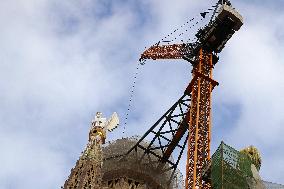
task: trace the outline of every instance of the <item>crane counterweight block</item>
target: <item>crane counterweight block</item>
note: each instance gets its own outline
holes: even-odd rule
[[[230,39],[235,32],[236,31],[238,31],[243,24],[243,19],[241,15],[232,7],[228,5],[224,4],[220,7],[218,14],[215,19],[202,29],[200,29],[196,35],[203,49],[209,52],[213,52],[220,53],[229,39]]]

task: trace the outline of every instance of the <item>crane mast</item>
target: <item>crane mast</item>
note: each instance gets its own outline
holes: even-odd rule
[[[210,180],[203,179],[203,170],[210,162],[211,123],[212,116],[211,111],[212,102],[211,104],[212,89],[219,84],[213,78],[213,70],[214,66],[218,61],[217,53],[221,52],[227,42],[238,29],[242,26],[243,22],[242,16],[232,7],[230,1],[219,1],[219,9],[216,17],[210,21],[208,25],[198,31],[196,35],[197,39],[196,43],[189,43],[166,45],[155,45],[144,51],[141,55],[140,61],[144,61],[147,59],[184,59],[192,64],[192,79],[185,92],[191,97],[191,101],[185,117],[182,121],[166,150],[164,155],[161,159],[161,161],[165,161],[165,159],[169,158],[177,144],[177,143],[188,129],[189,134],[187,140],[187,161],[186,168],[185,189],[203,189],[211,188]],[[183,128],[184,122],[187,122],[188,127],[187,130]]]
[[[189,126],[189,132],[188,145],[187,156],[186,173],[185,184],[186,188],[193,188],[197,186],[205,188],[210,188],[210,184],[208,181],[206,184],[202,178],[202,171],[206,164],[208,164],[210,160],[210,152],[211,130],[211,93],[214,86],[218,84],[217,82],[212,79],[213,64],[212,59],[213,56],[212,53],[205,52],[202,48],[199,51],[199,58],[198,63],[194,65],[192,73],[194,80],[192,80],[191,97],[191,104]]]

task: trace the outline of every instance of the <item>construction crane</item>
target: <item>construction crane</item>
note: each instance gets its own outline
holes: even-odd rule
[[[192,79],[181,98],[154,124],[128,153],[135,151],[139,148],[145,151],[145,154],[151,154],[158,158],[160,163],[157,166],[157,170],[162,168],[161,163],[167,163],[171,165],[174,170],[174,172],[187,143],[187,157],[185,187],[187,189],[203,189],[211,188],[210,180],[204,178],[204,168],[210,164],[211,121],[212,117],[211,110],[212,103],[211,98],[213,88],[219,83],[213,79],[213,69],[215,65],[219,60],[218,55],[222,50],[227,42],[232,36],[243,24],[243,18],[232,6],[228,0],[219,0],[209,23],[204,27],[198,30],[196,34],[197,40],[193,43],[187,43],[167,45],[162,45],[156,44],[143,52],[140,59],[141,64],[148,59],[156,60],[159,59],[184,59],[192,64]],[[141,145],[142,140],[151,134],[155,134],[148,146]],[[170,158],[173,151],[178,148],[180,149],[179,155],[177,161],[173,162]],[[166,141],[166,146],[162,144],[161,140]],[[165,130],[165,124],[168,124],[168,130]],[[159,146],[153,146],[156,140]],[[162,153],[157,153],[158,148]],[[181,142],[182,138],[185,141]]]

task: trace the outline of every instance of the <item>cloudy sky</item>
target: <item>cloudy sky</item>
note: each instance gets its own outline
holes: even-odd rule
[[[49,0],[0,0],[0,146],[1,154],[0,189],[33,189],[42,188],[47,189],[60,188],[63,184],[86,144],[91,120],[97,111],[101,111],[108,117],[116,110],[120,116],[122,124],[117,130],[109,134],[109,140],[137,134],[141,135],[180,97],[191,78],[190,72],[191,66],[184,61],[149,61],[139,69],[127,125],[123,125],[127,111],[131,89],[136,69],[137,61],[142,51],[199,13],[213,5],[213,1],[183,0],[172,1],[168,0],[145,0],[141,1],[121,0],[67,0],[63,1]],[[282,107],[284,103],[284,36],[284,15],[283,11],[284,1],[278,0],[271,1],[267,0],[234,0],[233,4],[245,18],[245,25],[233,37],[226,46],[214,71],[214,77],[221,84],[213,91],[213,137],[212,148],[216,149],[222,140],[239,150],[249,145],[254,145],[261,151],[263,162],[261,173],[262,178],[271,182],[284,183],[284,111]]]

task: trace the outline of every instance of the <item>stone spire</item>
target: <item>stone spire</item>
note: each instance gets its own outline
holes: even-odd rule
[[[102,118],[102,113],[98,111],[95,118],[92,122],[91,128],[89,134],[89,138],[88,143],[86,148],[79,159],[76,163],[75,168],[71,169],[71,173],[65,183],[63,187],[65,189],[102,189],[102,165],[103,159],[102,150],[102,146],[105,142],[106,136],[106,130],[110,130],[114,128],[118,125],[118,118],[115,112],[112,117],[106,122],[106,118]]]

